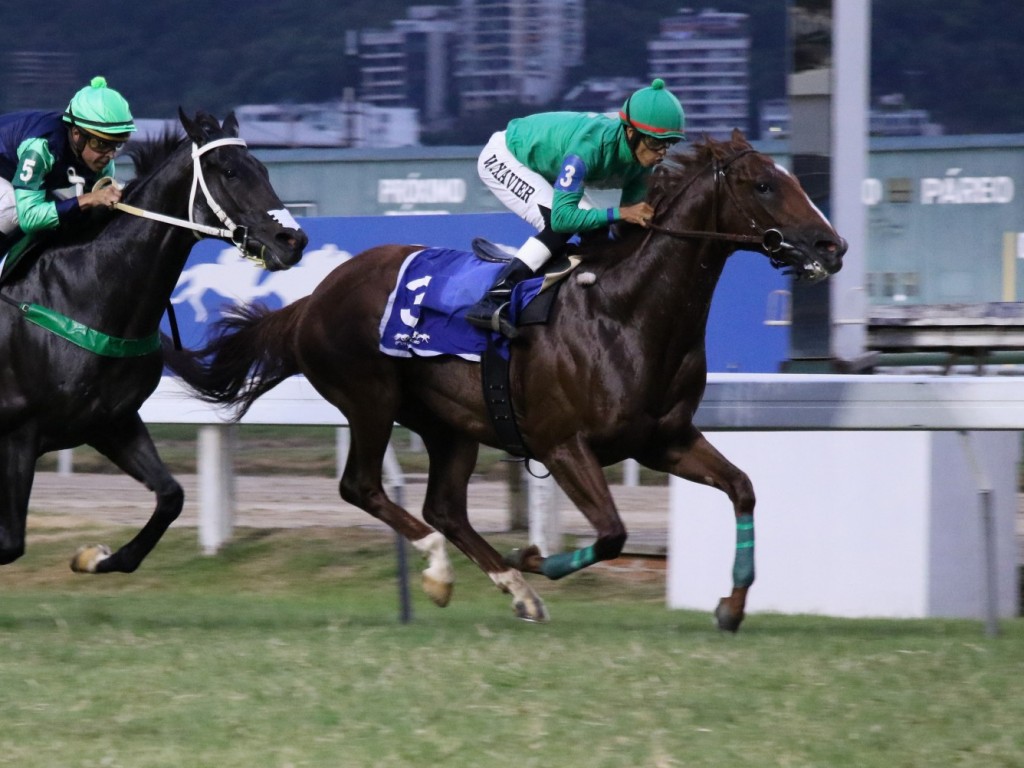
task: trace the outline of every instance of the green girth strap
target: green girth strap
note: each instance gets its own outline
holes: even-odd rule
[[[157,351],[160,347],[160,339],[158,331],[146,337],[138,339],[125,339],[111,336],[86,326],[53,310],[35,304],[19,303],[18,307],[22,312],[27,320],[93,353],[105,356],[122,358],[143,356]]]

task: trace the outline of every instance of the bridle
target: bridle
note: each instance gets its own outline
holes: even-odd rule
[[[205,153],[222,146],[248,146],[242,138],[229,137],[214,140],[203,145],[192,144],[193,175],[189,199],[189,220],[180,219],[119,202],[114,205],[115,209],[133,215],[188,229],[200,234],[228,241],[237,249],[244,258],[254,261],[265,266],[264,256],[250,253],[248,249],[248,227],[235,224],[231,218],[213,198],[207,185],[200,160]],[[201,190],[206,202],[223,226],[220,228],[199,223],[194,220],[197,190]]]
[[[784,236],[780,230],[774,227],[763,229],[758,226],[755,219],[739,201],[733,188],[727,177],[728,168],[737,160],[756,151],[752,147],[740,151],[723,162],[716,157],[703,170],[697,173],[684,185],[680,188],[661,206],[661,210],[666,210],[687,191],[706,169],[711,168],[713,173],[712,208],[712,220],[717,227],[720,189],[724,188],[732,203],[749,221],[751,228],[759,234],[751,235],[713,231],[687,230],[674,229],[651,223],[647,227],[655,232],[679,238],[691,238],[722,241],[756,245],[766,251],[774,267],[779,267],[784,264],[776,255],[783,250],[793,248],[785,240]]]

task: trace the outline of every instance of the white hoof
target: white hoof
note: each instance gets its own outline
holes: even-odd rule
[[[453,583],[450,581],[440,581],[433,578],[425,571],[422,577],[422,586],[423,590],[433,603],[440,607],[445,607],[450,601],[453,591]]]
[[[517,618],[534,623],[545,623],[550,619],[543,601],[527,583],[521,572],[515,569],[510,569],[503,572],[489,574],[492,580],[503,592],[513,595],[513,610]]]
[[[70,563],[71,570],[78,573],[95,573],[99,563],[111,556],[111,550],[105,545],[97,544],[95,545],[86,545],[78,548]]]
[[[440,607],[445,607],[450,601],[453,592],[454,580],[454,570],[448,557],[445,547],[445,539],[439,532],[434,532],[412,544],[428,558],[428,566],[422,573],[422,588],[429,598]]]

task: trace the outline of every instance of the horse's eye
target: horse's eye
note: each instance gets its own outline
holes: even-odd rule
[[[228,168],[223,172],[224,177],[231,179],[235,178],[237,174],[233,168]]]
[[[756,191],[761,194],[766,194],[772,191],[772,187],[769,183],[765,182],[761,182],[756,184]]]

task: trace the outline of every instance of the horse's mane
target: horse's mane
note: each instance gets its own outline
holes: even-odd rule
[[[160,136],[143,141],[132,142],[126,147],[125,154],[132,162],[135,169],[135,176],[125,187],[126,192],[140,181],[147,177],[183,143],[184,139],[178,130],[167,127]]]
[[[647,201],[657,211],[667,203],[671,203],[683,186],[689,184],[696,174],[716,160],[723,161],[742,151],[752,148],[743,135],[738,129],[729,139],[720,141],[704,135],[692,144],[677,144],[655,168],[649,179]],[[588,263],[600,258],[608,258],[613,264],[634,250],[639,242],[650,233],[641,227],[622,222],[615,226],[616,238],[607,239],[607,230],[601,230],[582,237],[579,254]]]
[[[657,204],[675,189],[682,180],[688,181],[695,172],[717,160],[722,161],[752,147],[740,131],[736,130],[728,140],[719,141],[705,135],[699,140],[690,145],[677,145],[655,169],[650,178],[648,200],[657,210]]]

